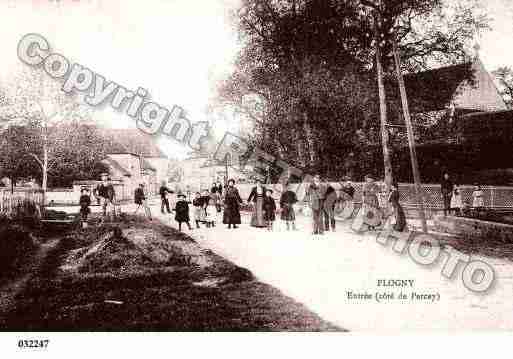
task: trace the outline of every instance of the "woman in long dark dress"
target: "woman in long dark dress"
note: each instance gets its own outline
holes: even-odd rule
[[[236,228],[238,224],[241,224],[240,205],[242,202],[240,195],[235,185],[235,181],[232,179],[228,181],[228,186],[225,191],[223,222],[224,224],[228,224],[228,228]]]
[[[395,219],[395,223],[393,227],[394,230],[400,232],[404,231],[406,227],[406,220],[404,211],[399,201],[399,197],[398,186],[394,183],[391,187],[391,189],[388,200],[391,204],[393,208],[394,212]]]
[[[252,188],[252,190],[248,198],[248,203],[253,202],[253,209],[252,214],[251,221],[250,225],[253,227],[257,227],[262,228],[267,226],[266,222],[264,218],[264,213],[263,209],[264,199],[266,191],[265,187],[263,187],[261,183],[258,179],[256,182],[256,186]]]

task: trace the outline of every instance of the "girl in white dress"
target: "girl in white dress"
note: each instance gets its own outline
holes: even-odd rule
[[[454,211],[457,216],[461,213],[461,209],[463,206],[462,198],[460,189],[458,185],[454,186],[453,194],[451,198],[451,211]]]
[[[476,185],[472,195],[473,199],[473,203],[472,207],[476,209],[478,209],[484,207],[484,195],[482,190],[480,186],[478,185]]]

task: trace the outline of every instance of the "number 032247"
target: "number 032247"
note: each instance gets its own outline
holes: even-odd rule
[[[43,340],[18,340],[18,347],[21,348],[47,348],[49,343],[49,339],[45,339]]]

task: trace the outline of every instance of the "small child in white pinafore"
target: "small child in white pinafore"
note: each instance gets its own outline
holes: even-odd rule
[[[472,195],[473,199],[473,203],[472,207],[476,209],[480,209],[480,208],[484,207],[484,195],[482,190],[480,186],[476,184],[475,188]]]
[[[451,198],[451,204],[450,206],[452,211],[454,211],[456,215],[460,215],[461,214],[461,210],[463,206],[463,203],[460,189],[458,185],[454,186],[453,194]]]
[[[217,214],[217,208],[213,199],[210,199],[205,209],[206,216],[205,217],[205,221],[207,228],[215,227],[215,225]]]

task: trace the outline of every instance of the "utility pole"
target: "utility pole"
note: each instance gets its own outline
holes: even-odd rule
[[[401,68],[401,62],[398,51],[396,40],[395,37],[392,41],[394,61],[395,60],[396,73],[400,91],[401,98],[404,117],[406,125],[411,161],[417,199],[419,204],[421,224],[422,223],[422,231],[426,233],[428,232],[426,220],[424,204],[422,194],[421,182],[417,158],[415,146],[415,142],[409,107],[406,90]]]
[[[386,93],[384,83],[384,78],[381,55],[381,44],[382,40],[378,25],[382,22],[380,11],[381,7],[381,2],[379,0],[378,9],[374,18],[374,38],[376,58],[376,68],[377,72],[378,88],[380,112],[380,125],[382,141],[382,147],[384,163],[384,173],[386,189],[389,190],[393,181],[392,168],[389,146],[389,135],[387,125],[387,116]]]

